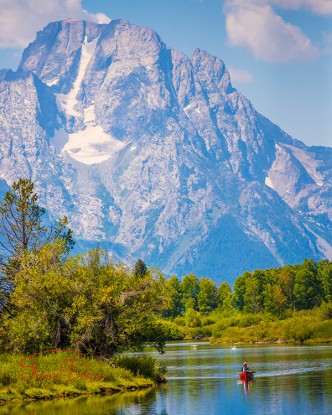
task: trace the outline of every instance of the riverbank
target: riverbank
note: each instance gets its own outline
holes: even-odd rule
[[[178,325],[182,332],[185,340],[207,340],[212,343],[229,344],[251,344],[270,343],[301,344],[328,344],[332,343],[332,316],[329,309],[322,307],[312,310],[306,310],[289,313],[289,315],[282,318],[278,318],[270,314],[264,313],[251,314],[234,311],[227,314],[213,312],[201,319],[199,327],[191,327],[185,326],[185,322],[183,318],[178,317],[173,321]]]
[[[154,386],[156,382],[153,378],[156,372],[154,368],[150,378],[148,374],[141,375],[138,368],[136,374],[124,367],[120,367],[115,360],[102,361],[86,357],[76,352],[56,350],[28,356],[24,356],[16,354],[0,354],[0,405],[5,403],[53,399],[64,397],[73,397],[81,395],[110,394],[119,392],[149,388]],[[139,358],[136,358],[136,368],[139,364]],[[146,367],[148,362],[142,362]],[[152,370],[152,360],[150,364]]]

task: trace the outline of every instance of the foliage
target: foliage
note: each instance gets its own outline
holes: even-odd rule
[[[303,264],[292,266],[288,265],[284,267],[262,271],[256,271],[252,273],[246,272],[234,282],[234,306],[242,311],[254,313],[259,313],[263,311],[271,313],[276,316],[281,318],[287,315],[287,310],[299,310],[311,309],[318,306],[324,301],[330,301],[332,290],[332,264],[329,260],[324,260],[317,263],[312,260],[304,260]]]
[[[142,278],[147,275],[148,270],[145,263],[140,259],[138,259],[134,266],[133,275],[137,278]]]
[[[181,282],[182,301],[183,309],[186,310],[190,308],[197,310],[197,298],[199,291],[199,280],[192,272],[191,274],[184,276]]]
[[[182,294],[180,280],[179,282],[178,278],[174,275],[167,280],[166,285],[166,305],[164,315],[166,317],[172,317],[174,318],[180,315],[184,311]]]
[[[217,308],[218,302],[218,291],[215,283],[208,278],[201,278],[199,284],[199,291],[197,295],[197,300],[198,310],[203,313],[207,313]]]
[[[13,183],[12,189],[7,192],[3,200],[0,204],[0,312],[4,308],[10,293],[13,289],[15,285],[14,277],[20,269],[22,256],[28,252],[35,252],[46,243],[60,239],[64,244],[67,253],[74,244],[72,237],[72,231],[67,228],[67,217],[61,218],[56,225],[48,226],[44,223],[42,218],[46,210],[38,205],[38,196],[34,191],[34,185],[30,179],[21,179],[17,182]],[[6,311],[10,312],[9,308]]]
[[[219,307],[221,311],[225,311],[233,307],[233,296],[230,285],[226,282],[223,282],[219,285],[218,290],[218,307]]]
[[[158,383],[165,381],[166,369],[161,363],[156,361],[156,359],[151,356],[145,355],[122,355],[115,357],[114,362],[115,365],[126,369],[133,373],[133,375],[137,376],[141,376],[152,380]]]
[[[212,342],[231,343],[243,342],[247,343],[260,342],[283,342],[304,343],[309,344],[315,342],[332,342],[332,320],[321,321],[321,309],[312,310],[294,311],[291,316],[281,320],[270,314],[259,314],[243,315],[239,314],[236,318],[233,317],[221,319],[213,326],[212,337]]]
[[[196,311],[192,308],[188,308],[185,314],[185,322],[187,327],[200,327],[201,325],[201,318],[200,313]]]
[[[61,257],[65,248],[61,242],[55,242],[42,248],[37,252],[26,254],[23,259],[22,266],[16,277],[16,287],[9,299],[9,305],[15,305],[15,313],[11,316],[5,316],[3,323],[4,330],[0,331],[2,346],[7,349],[22,352],[32,352],[53,348],[74,348],[88,354],[108,356],[123,350],[140,350],[144,344],[151,344],[161,352],[169,331],[159,319],[163,306],[164,279],[153,273],[139,279],[128,273],[123,267],[114,265],[102,250],[93,250],[82,255],[62,261]]]

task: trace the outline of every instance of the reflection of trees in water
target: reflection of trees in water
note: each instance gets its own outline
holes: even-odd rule
[[[143,408],[150,404],[154,404],[156,400],[156,388],[150,388],[142,390],[118,393],[108,396],[81,396],[76,398],[56,399],[56,400],[32,402],[19,404],[7,404],[1,408],[1,415],[54,415],[61,415],[100,414],[107,414],[118,415],[127,413],[127,409],[130,407],[134,410],[141,409],[143,404]],[[146,412],[136,412],[132,412],[138,414]]]

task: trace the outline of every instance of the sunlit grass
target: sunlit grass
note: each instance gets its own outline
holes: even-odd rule
[[[48,399],[53,397],[100,393],[107,393],[131,389],[147,388],[154,385],[155,381],[152,375],[148,376],[141,371],[137,372],[121,366],[121,361],[111,360],[100,360],[89,358],[79,354],[57,351],[28,357],[23,355],[4,353],[0,355],[0,401],[13,401],[37,399]],[[159,375],[157,364],[151,361],[149,365],[151,372],[155,377]]]
[[[292,316],[282,319],[271,318],[271,315],[258,314],[239,317],[235,317],[221,318],[214,326],[211,341],[222,343],[244,343],[267,342],[280,342],[310,344],[317,343],[328,343],[332,342],[332,319],[322,320],[322,309],[316,309],[306,311],[294,312]],[[243,323],[247,320],[247,324]]]

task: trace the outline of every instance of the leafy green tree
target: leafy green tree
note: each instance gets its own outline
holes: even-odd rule
[[[197,300],[198,310],[203,313],[207,313],[217,308],[218,302],[218,292],[217,288],[215,284],[211,279],[207,278],[201,278],[199,282],[199,291],[197,296]]]
[[[285,296],[287,300],[287,302],[288,308],[292,309],[293,308],[294,296],[294,284],[295,272],[294,267],[287,265],[280,269],[280,285]]]
[[[43,244],[51,242],[59,238],[64,242],[64,247],[68,252],[74,244],[71,230],[67,228],[67,217],[61,218],[56,225],[46,226],[42,219],[46,210],[38,205],[38,196],[34,191],[34,185],[32,181],[28,179],[19,179],[18,182],[13,183],[12,189],[7,192],[3,200],[0,204],[0,270],[1,274],[0,281],[0,310],[4,307],[9,294],[14,286],[13,277],[20,268],[21,258],[27,252],[32,252],[38,250]]]
[[[13,316],[5,315],[3,323],[4,330],[1,340],[2,348],[22,352],[35,352],[41,349],[64,348],[72,348],[94,355],[109,356],[125,350],[140,350],[144,344],[150,344],[162,352],[165,341],[169,335],[169,327],[164,325],[160,318],[164,302],[163,293],[165,292],[164,279],[149,273],[141,279],[127,273],[125,268],[115,266],[102,250],[94,250],[78,256],[62,259],[65,252],[63,242],[58,241],[44,246],[38,251],[24,254],[21,268],[15,277],[15,290],[10,294],[9,302],[13,307]]]
[[[245,309],[250,312],[257,313],[262,312],[263,304],[263,294],[262,296],[263,291],[265,278],[264,277],[264,273],[259,270],[255,270],[246,280],[246,289],[244,297]]]
[[[233,308],[233,296],[230,285],[226,282],[223,282],[219,285],[218,290],[218,307],[223,311],[229,310],[229,309]]]
[[[199,291],[199,279],[192,273],[189,274],[182,278],[181,284],[182,298],[182,303],[185,310],[188,308],[193,308],[197,311],[197,298]]]
[[[284,294],[280,285],[274,284],[275,285],[270,284],[266,284],[264,290],[263,297],[264,295],[264,310],[273,314],[280,317],[282,316],[287,307],[287,299]]]
[[[323,297],[326,302],[328,302],[332,300],[332,262],[331,262],[327,259],[323,260],[318,263],[317,274],[318,272],[318,278],[322,285],[323,293]]]
[[[134,276],[138,278],[142,278],[147,275],[148,270],[145,263],[140,259],[139,258],[135,264],[133,272]]]
[[[233,303],[235,307],[242,311],[244,307],[245,303],[246,286],[246,282],[248,278],[249,278],[251,274],[249,272],[245,272],[244,274],[236,279],[234,283],[234,288]]]
[[[305,259],[301,267],[297,270],[295,274],[294,287],[294,300],[295,306],[297,310],[310,309],[321,304],[323,297],[323,289],[322,282],[318,279],[317,265],[314,260],[309,260]]]
[[[166,285],[166,309],[164,313],[165,317],[172,317],[174,318],[182,314],[184,310],[182,302],[181,284],[177,277],[174,275],[167,280]]]

